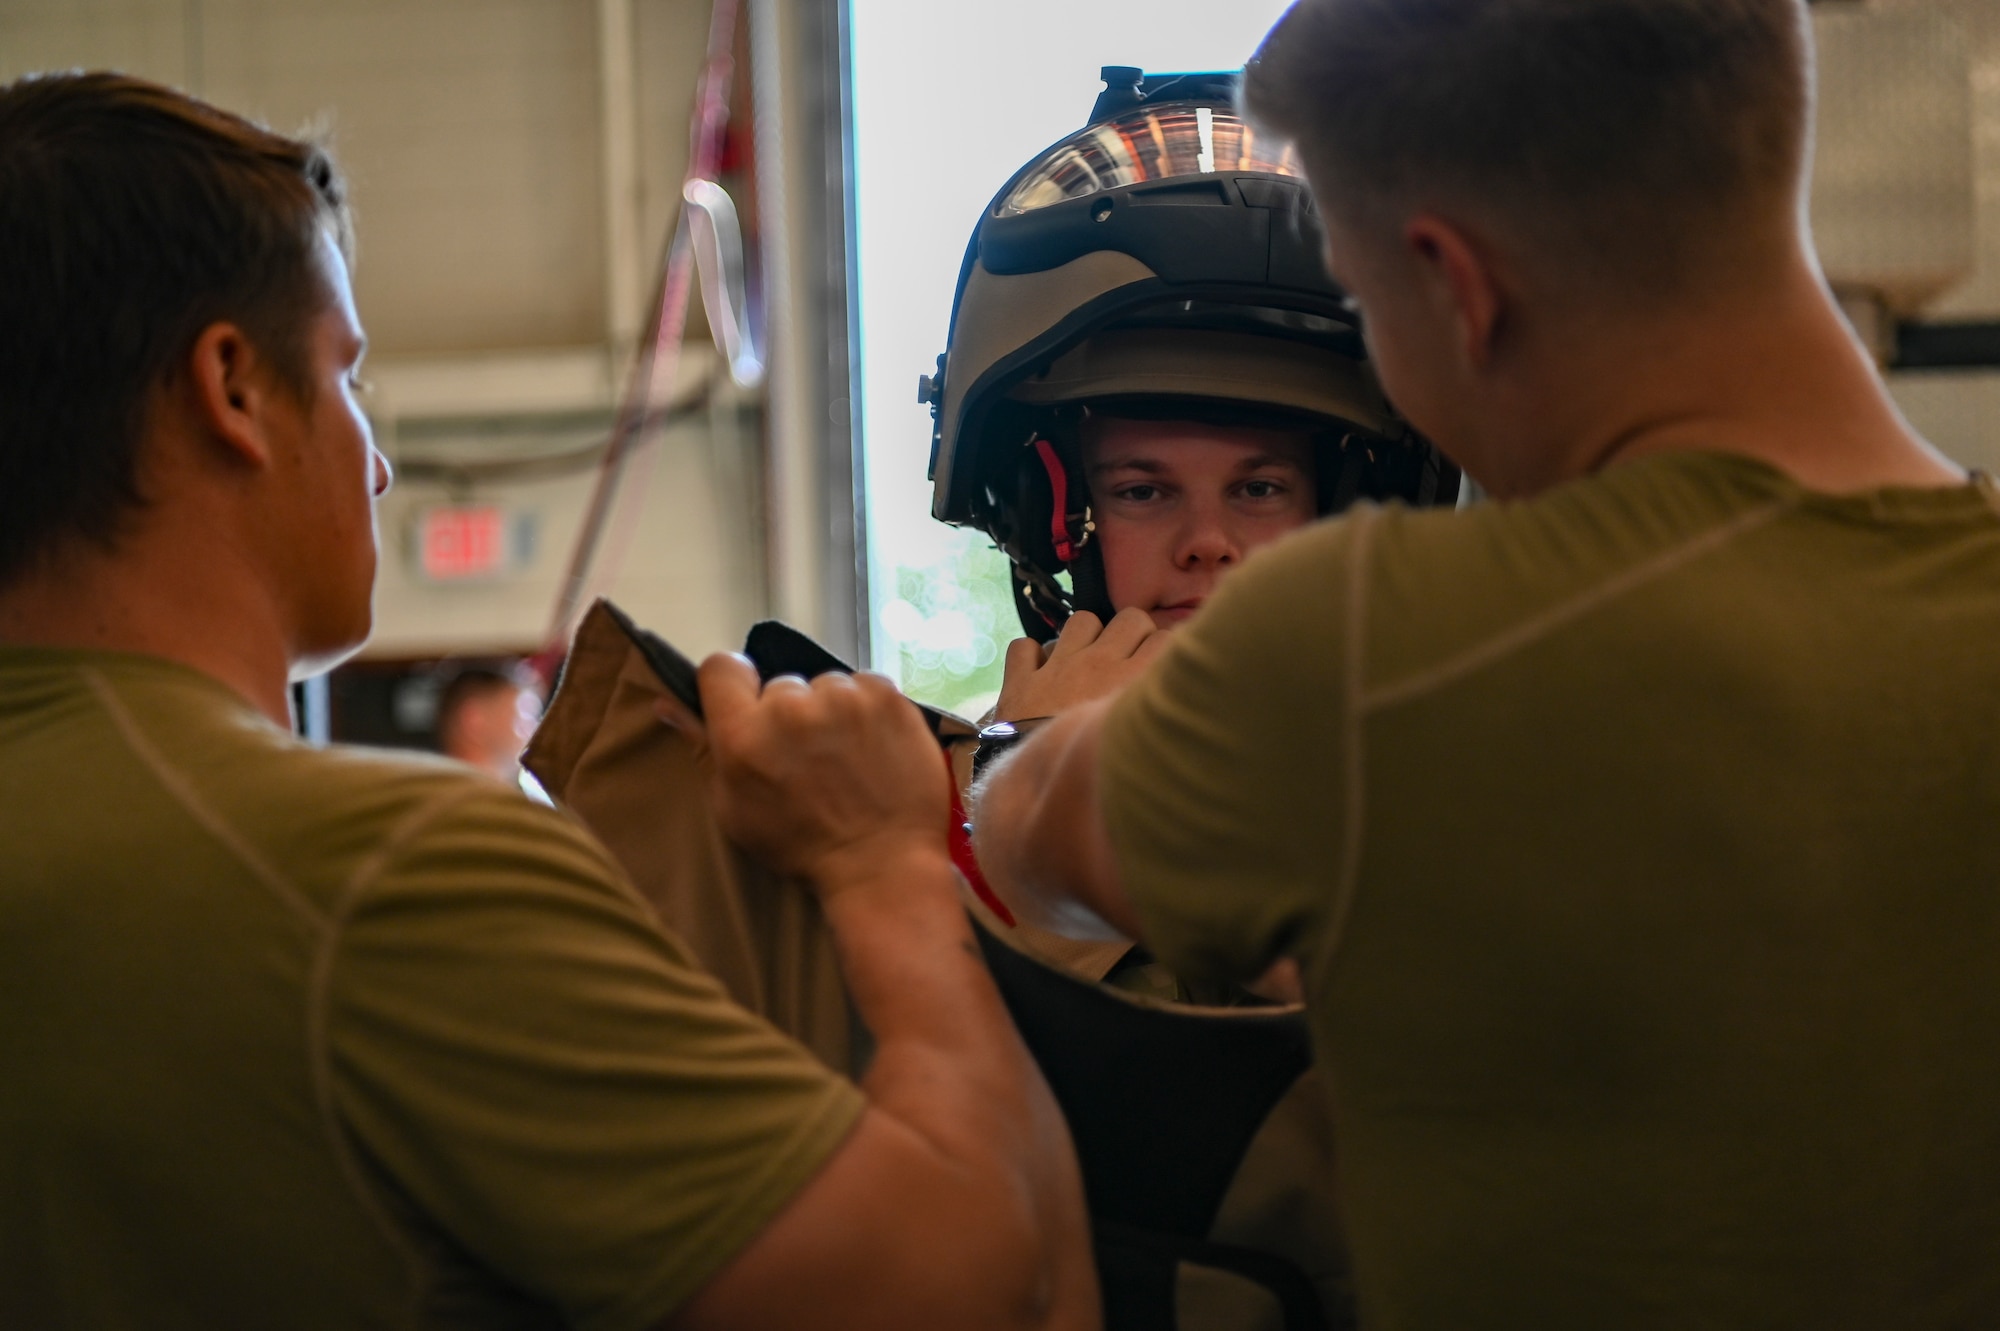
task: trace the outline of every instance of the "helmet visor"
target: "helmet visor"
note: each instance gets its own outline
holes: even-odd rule
[[[1065,201],[1136,183],[1225,172],[1253,172],[1297,177],[1302,174],[1290,144],[1274,140],[1265,143],[1255,129],[1227,107],[1184,103],[1134,109],[1115,119],[1091,125],[1055,145],[1025,171],[996,206],[996,216],[1015,216]]]

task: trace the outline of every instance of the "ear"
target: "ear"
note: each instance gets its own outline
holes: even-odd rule
[[[1424,214],[1411,219],[1404,227],[1403,238],[1407,250],[1434,287],[1450,301],[1463,354],[1474,369],[1485,369],[1493,360],[1506,302],[1496,271],[1480,246],[1455,224],[1434,215]]]
[[[230,322],[218,322],[205,327],[197,337],[185,363],[190,403],[204,432],[214,439],[233,460],[260,468],[270,465],[273,453],[266,425],[275,387],[267,362],[242,328]]]

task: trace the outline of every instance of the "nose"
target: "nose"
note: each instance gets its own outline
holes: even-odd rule
[[[380,498],[388,492],[393,485],[394,477],[392,465],[383,453],[370,444],[371,464],[372,493],[375,498]]]
[[[1175,549],[1175,565],[1185,570],[1226,567],[1240,561],[1242,554],[1241,545],[1227,521],[1227,515],[1222,506],[1205,504],[1192,507]]]

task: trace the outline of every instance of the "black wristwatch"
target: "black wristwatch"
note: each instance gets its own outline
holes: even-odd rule
[[[980,730],[978,734],[978,743],[973,755],[971,764],[973,779],[978,780],[988,765],[1003,753],[1017,744],[1036,728],[1054,718],[1037,717],[1011,721],[998,721]]]

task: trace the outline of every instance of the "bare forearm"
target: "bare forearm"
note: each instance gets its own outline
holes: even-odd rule
[[[1073,937],[1139,937],[1139,923],[1123,890],[1099,808],[1097,778],[1098,739],[1105,707],[1101,704],[1082,708],[1045,727],[996,766],[977,792],[973,817],[977,852],[986,878],[1018,916],[1038,926]]]
[[[962,1259],[979,1254],[989,1279],[1012,1268],[1011,1296],[1020,1315],[993,1324],[1090,1326],[1096,1313],[1081,1186],[1066,1125],[990,978],[958,898],[955,872],[941,851],[931,851],[879,869],[874,883],[828,895],[828,915],[853,1002],[875,1039],[876,1051],[863,1083],[873,1110],[910,1136],[914,1153],[930,1161],[924,1190],[943,1224],[959,1233]]]
[[[706,721],[675,721],[702,728],[711,746],[716,821],[733,839],[772,867],[807,879],[825,910],[854,1003],[876,1038],[877,1051],[864,1085],[870,1102],[838,1149],[762,1231],[681,1310],[675,1325],[705,1331],[810,1326],[828,1331],[1087,1331],[1098,1323],[1098,1308],[1081,1184],[1065,1125],[974,948],[942,835],[949,795],[929,727],[888,679],[866,675],[761,681],[743,658],[717,654],[700,668]]]
[[[924,849],[893,863],[869,867],[869,880],[827,895],[827,913],[850,994],[878,1049],[865,1084],[877,1105],[919,1122],[934,1117],[945,1121],[945,1131],[981,1115],[986,1104],[999,1114],[1047,1093],[985,969],[958,897],[955,872],[943,850]],[[945,1086],[933,1085],[925,1075],[905,1106],[905,1076],[935,1059],[949,1067]],[[940,1112],[938,1096],[963,1097],[968,1103]]]

